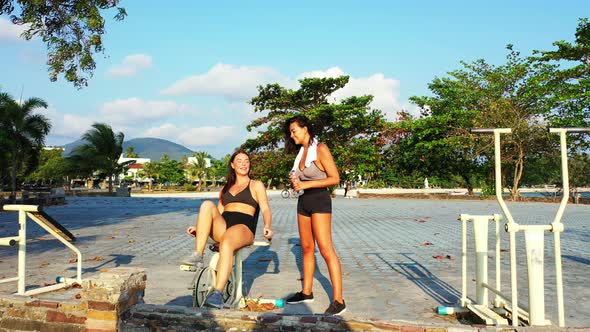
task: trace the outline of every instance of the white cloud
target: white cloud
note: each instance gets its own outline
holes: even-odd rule
[[[237,132],[237,128],[232,126],[225,126],[215,127],[211,126],[199,127],[180,127],[170,123],[166,123],[158,127],[152,128],[143,133],[143,137],[155,137],[169,140],[185,146],[192,149],[196,149],[196,147],[202,146],[221,145],[225,143],[229,140],[239,138],[236,134]]]
[[[223,63],[214,65],[207,73],[187,77],[175,82],[161,91],[163,95],[188,95],[211,96],[220,96],[230,100],[245,100],[257,95],[257,86],[273,82],[283,82],[287,79],[277,71],[269,67],[263,67],[243,66],[237,67]]]
[[[338,101],[351,96],[372,95],[373,99],[371,107],[379,109],[385,113],[386,117],[390,118],[396,114],[401,108],[399,101],[399,80],[390,78],[386,78],[384,74],[380,73],[376,73],[368,77],[362,78],[356,78],[351,76],[347,85],[343,88],[335,92],[331,97]],[[298,78],[329,77],[335,77],[347,75],[343,70],[337,67],[332,67],[324,71],[313,71],[302,73]]]
[[[17,25],[12,23],[4,18],[0,18],[0,41],[21,41],[25,40],[19,36],[25,31],[26,27],[21,25]]]
[[[127,77],[134,76],[141,71],[151,68],[153,65],[152,57],[148,55],[142,54],[132,54],[134,55],[129,55],[124,58],[121,64],[115,65],[108,70],[107,76],[112,78],[123,77]]]
[[[51,121],[52,127],[50,133],[52,135],[71,138],[70,142],[79,139],[85,132],[89,130],[91,126],[95,121],[89,117],[66,113],[60,113],[52,106],[50,106],[46,109],[37,111],[38,114],[45,115]]]
[[[149,119],[158,119],[167,117],[180,115],[188,111],[192,108],[185,104],[181,104],[171,101],[159,101],[161,100],[146,101],[134,97],[126,99],[120,99],[104,103],[100,109],[101,114],[110,122],[121,124],[127,123],[128,124]]]

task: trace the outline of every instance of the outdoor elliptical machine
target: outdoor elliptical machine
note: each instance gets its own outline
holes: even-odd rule
[[[511,128],[498,128],[494,129],[471,129],[474,134],[494,134],[495,166],[495,186],[497,200],[507,220],[504,231],[509,232],[511,293],[510,297],[501,293],[500,286],[500,260],[499,215],[487,216],[477,216],[462,214],[459,219],[463,223],[462,258],[462,295],[457,308],[449,307],[438,307],[438,313],[443,314],[467,309],[480,317],[488,324],[505,324],[505,319],[489,308],[487,298],[488,290],[494,293],[496,297],[493,304],[495,308],[505,309],[511,318],[513,326],[518,326],[520,316],[532,326],[543,326],[552,324],[545,317],[544,292],[544,232],[548,231],[554,233],[554,248],[558,318],[559,327],[565,327],[560,233],[564,231],[564,226],[561,221],[564,211],[569,199],[569,180],[566,137],[568,133],[590,133],[590,128],[549,128],[550,133],[560,134],[561,160],[563,187],[563,196],[553,222],[548,225],[520,225],[515,222],[502,197],[500,145],[500,133],[511,133]],[[528,296],[529,308],[519,308],[518,300],[516,260],[516,236],[517,232],[523,232],[525,236],[528,278]],[[473,221],[474,225],[476,256],[476,303],[472,304],[467,297],[467,285],[466,222]],[[496,288],[490,286],[487,282],[487,253],[488,221],[496,221]]]
[[[216,281],[217,265],[219,258],[219,250],[216,242],[209,238],[208,240],[209,248],[214,253],[206,267],[200,270],[193,266],[185,265],[180,265],[180,270],[195,272],[194,276],[189,287],[192,291],[192,305],[195,307],[202,307],[208,294],[213,291]],[[246,306],[246,300],[242,292],[242,263],[244,256],[244,250],[251,246],[268,246],[272,243],[269,241],[255,241],[249,246],[244,247],[234,252],[232,270],[228,280],[222,292],[222,296],[225,308],[239,309]],[[273,303],[278,307],[282,307],[282,302]],[[257,300],[261,303],[261,298]]]

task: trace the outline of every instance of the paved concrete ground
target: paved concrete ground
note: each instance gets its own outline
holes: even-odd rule
[[[480,214],[501,213],[496,201],[418,200],[392,199],[347,199],[339,197],[334,199],[333,230],[334,242],[342,263],[344,294],[348,309],[344,317],[405,320],[430,323],[461,324],[435,314],[436,306],[456,303],[461,291],[461,226],[457,219],[459,213]],[[191,305],[189,286],[193,273],[179,271],[178,262],[193,248],[193,240],[184,234],[185,228],[194,222],[202,198],[142,197],[120,198],[68,198],[67,205],[50,207],[45,210],[78,237],[77,245],[84,255],[83,277],[88,277],[105,268],[130,265],[143,267],[147,270],[148,282],[145,299],[148,304]],[[249,248],[244,263],[244,292],[252,297],[281,298],[300,290],[300,248],[298,241],[295,199],[282,199],[276,192],[272,192],[270,201],[273,212],[273,229],[276,235],[271,247]],[[563,218],[566,230],[562,237],[566,326],[590,326],[589,285],[590,245],[590,205],[568,205]],[[32,286],[51,283],[57,275],[75,276],[75,264],[69,263],[74,254],[29,221],[27,285]],[[287,313],[322,313],[329,304],[331,293],[328,271],[321,256],[317,252],[317,267],[314,284],[315,302],[289,306],[276,311]],[[559,205],[544,203],[512,203],[507,204],[517,222],[524,224],[550,224]],[[546,235],[545,248],[547,317],[556,325],[557,321],[552,235]],[[0,247],[0,279],[15,276],[17,261],[15,248]],[[518,235],[519,285],[521,304],[528,304],[523,235]],[[0,237],[17,235],[17,213],[0,213]],[[508,252],[503,252],[503,291],[509,291]],[[16,292],[16,282],[0,284],[0,292]],[[472,256],[469,279],[474,278]],[[490,243],[490,269],[494,254]],[[473,283],[469,283],[470,295],[474,296]],[[261,239],[262,221],[256,236]],[[507,250],[507,240],[501,246]]]

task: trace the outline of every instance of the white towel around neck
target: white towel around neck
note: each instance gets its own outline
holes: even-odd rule
[[[305,167],[309,167],[313,161],[317,160],[317,151],[318,143],[317,139],[314,139],[309,146],[308,149],[305,161],[304,163]],[[299,170],[299,165],[303,155],[304,151],[304,146],[301,146],[300,150],[294,162],[293,169],[295,170]]]

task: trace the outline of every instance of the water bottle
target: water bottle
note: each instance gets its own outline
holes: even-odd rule
[[[284,299],[265,299],[261,298],[257,300],[259,304],[269,303],[273,304],[276,308],[280,308],[284,307]]]
[[[298,195],[303,195],[304,191],[305,190],[299,190],[298,193]],[[293,169],[291,170],[291,174],[295,175],[296,171],[297,170]],[[300,181],[298,177],[295,177],[295,181],[298,181],[296,182]]]

